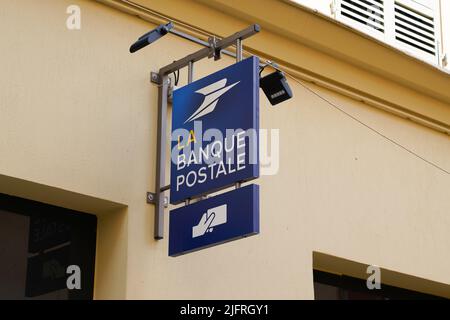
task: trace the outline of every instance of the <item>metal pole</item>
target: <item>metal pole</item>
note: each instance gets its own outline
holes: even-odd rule
[[[167,137],[167,101],[169,84],[167,75],[161,75],[160,77],[161,81],[159,89],[158,108],[157,143],[156,175],[155,184],[155,201],[154,238],[157,239],[163,239],[164,233],[164,192],[162,188],[166,186],[165,177],[166,145]]]
[[[243,57],[242,46],[242,41],[240,38],[236,40],[236,62],[238,62],[242,61]]]
[[[209,43],[200,39],[180,31],[175,29],[171,29],[170,32],[170,33],[175,35],[179,37],[190,41],[203,46],[209,47]],[[221,53],[231,57],[234,58],[236,58],[236,54],[233,52],[224,49],[220,51],[222,52]]]
[[[188,64],[188,83],[191,83],[193,80],[193,72],[194,64],[191,60]]]

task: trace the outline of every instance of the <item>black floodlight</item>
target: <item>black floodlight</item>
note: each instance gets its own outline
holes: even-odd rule
[[[275,105],[289,99],[293,97],[292,91],[287,82],[287,80],[283,72],[276,70],[275,72],[268,75],[264,77],[260,78],[260,86],[264,92],[266,96],[272,105]]]
[[[138,39],[129,49],[130,53],[133,53],[143,48],[164,36],[165,35],[173,28],[173,24],[174,23],[170,22],[169,23],[160,25],[155,29],[145,34]]]

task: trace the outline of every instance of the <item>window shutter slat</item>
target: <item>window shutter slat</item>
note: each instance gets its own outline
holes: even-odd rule
[[[435,63],[437,62],[439,48],[437,40],[439,36],[439,29],[436,23],[435,17],[437,8],[435,0],[338,0],[337,20],[338,19],[375,37],[425,60]]]
[[[340,15],[341,19],[349,23],[359,25],[364,27],[375,31],[381,34],[384,32],[384,11],[383,0],[340,0]]]
[[[413,8],[409,8],[405,4],[395,1],[395,39],[413,50],[417,50],[430,55],[435,56],[437,51],[436,45],[435,22],[433,17],[417,11]]]

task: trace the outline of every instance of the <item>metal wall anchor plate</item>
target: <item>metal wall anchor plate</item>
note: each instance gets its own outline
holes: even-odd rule
[[[156,204],[156,194],[151,192],[147,192],[147,203],[150,204]],[[169,201],[168,196],[164,196],[164,207],[167,208],[168,208]]]
[[[159,74],[160,73],[155,72],[151,72],[150,78],[151,82],[157,84],[161,84],[162,80],[161,82],[161,78]]]

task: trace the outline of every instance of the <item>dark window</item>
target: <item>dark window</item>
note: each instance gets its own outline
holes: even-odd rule
[[[0,299],[55,299],[59,300],[72,299],[93,299],[93,294],[97,218],[93,215],[78,212],[37,202],[0,194]],[[69,276],[70,283],[76,283],[74,278],[77,273],[67,273],[68,266],[79,266],[81,289],[67,289],[67,282]]]
[[[443,299],[438,297],[396,287],[381,284],[381,289],[377,289],[369,290],[366,285],[366,280],[351,277],[343,275],[340,276],[320,271],[314,270],[314,285],[315,299],[318,300],[420,300],[426,300]]]

